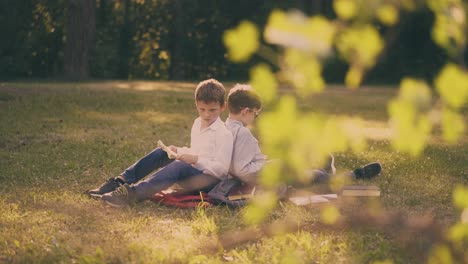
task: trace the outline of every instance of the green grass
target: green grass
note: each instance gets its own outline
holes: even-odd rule
[[[300,231],[242,244],[232,249],[211,253],[204,252],[204,247],[219,234],[244,228],[241,211],[218,207],[201,210],[185,210],[164,207],[148,201],[127,209],[116,210],[85,196],[83,192],[118,174],[137,159],[154,148],[158,139],[174,145],[188,145],[191,124],[196,115],[193,99],[194,83],[155,82],[43,83],[0,83],[0,263],[220,263],[228,261],[234,263],[365,263],[389,259],[397,263],[408,263],[420,261],[400,245],[399,238],[382,230],[318,229],[315,224],[319,221],[319,209],[297,207],[285,203],[273,212],[270,221],[294,215],[302,225]],[[341,171],[373,161],[380,161],[385,171],[371,182],[382,188],[381,203],[386,210],[401,210],[409,215],[418,215],[429,211],[446,227],[459,219],[459,213],[452,204],[451,191],[456,184],[468,184],[466,165],[468,158],[468,141],[466,135],[457,145],[449,146],[435,137],[420,158],[412,158],[392,150],[388,139],[386,104],[397,92],[393,89],[372,87],[353,92],[334,86],[321,95],[304,99],[303,107],[310,110],[362,118],[369,130],[369,149],[362,153],[336,153],[337,165]]]

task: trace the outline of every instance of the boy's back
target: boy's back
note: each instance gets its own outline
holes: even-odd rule
[[[262,168],[266,161],[266,157],[262,154],[257,140],[246,126],[252,124],[254,120],[258,115],[261,109],[261,104],[260,97],[253,91],[249,85],[242,85],[238,84],[230,90],[228,97],[228,102],[229,116],[226,121],[226,125],[233,135],[234,144],[231,165],[229,171],[230,174],[239,178],[243,181],[249,183],[255,183],[257,174]]]
[[[242,122],[229,118],[228,118],[225,123],[227,127],[232,133],[234,142],[233,147],[233,151],[231,165],[229,171],[230,174],[235,176],[248,183],[254,183],[256,174],[263,168],[266,161],[265,155],[262,155],[258,142],[249,129],[242,124]]]

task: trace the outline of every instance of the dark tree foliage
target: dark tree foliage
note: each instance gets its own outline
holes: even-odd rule
[[[387,43],[386,49],[380,58],[379,62],[369,75],[367,79],[368,82],[383,82],[388,83],[397,82],[405,76],[411,76],[431,81],[431,79],[443,67],[447,60],[448,56],[445,50],[437,46],[431,39],[431,32],[434,21],[434,14],[428,9],[423,9],[418,12],[414,12],[410,15],[404,14],[400,23],[396,26],[393,39]]]
[[[61,67],[60,57],[62,52],[63,22],[64,1],[60,0],[38,1],[39,0],[27,1],[3,0],[0,3],[0,31],[2,35],[0,43],[0,78],[5,79],[21,77],[30,77],[39,78],[56,76]]]
[[[322,15],[330,18],[334,16],[331,0],[294,0],[290,1],[256,0],[223,1],[213,0],[184,1],[180,0],[37,0],[27,1],[3,0],[0,4],[0,30],[3,36],[0,42],[0,79],[31,78],[45,78],[66,76],[74,79],[85,78],[198,80],[209,77],[238,81],[247,79],[249,66],[264,59],[256,56],[247,64],[232,64],[226,58],[222,37],[225,30],[235,26],[242,20],[249,20],[260,26],[264,26],[271,11],[276,8],[285,10],[298,9],[309,15]],[[416,13],[403,16],[400,24],[388,34],[391,40],[376,66],[366,77],[367,82],[398,83],[402,76],[412,76],[426,78],[439,70],[447,55],[432,42],[430,28],[435,18],[428,9]],[[328,82],[342,82],[347,66],[336,56],[325,61],[324,76]],[[388,30],[383,26],[382,31]]]

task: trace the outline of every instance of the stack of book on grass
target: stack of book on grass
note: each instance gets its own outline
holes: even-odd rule
[[[347,185],[342,188],[340,194],[342,196],[366,197],[372,196],[374,197],[379,196],[380,196],[381,191],[380,191],[379,187],[371,185]]]
[[[251,199],[254,195],[256,190],[256,186],[255,185],[251,185],[243,184],[239,186],[232,189],[229,194],[227,198],[231,201],[236,200],[247,199]]]
[[[319,194],[315,195],[308,195],[294,196],[289,198],[289,201],[296,205],[301,206],[317,204],[327,203],[333,200],[337,199],[337,194]]]

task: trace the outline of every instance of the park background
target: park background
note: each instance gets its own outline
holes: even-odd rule
[[[467,122],[466,27],[466,3],[457,0],[441,1],[370,1],[360,0],[326,1],[206,1],[90,0],[20,1],[4,0],[0,5],[0,80],[0,263],[360,263],[467,263],[468,227],[468,175],[466,170],[468,142],[464,128]],[[344,20],[335,14],[334,2],[361,4],[382,3],[399,6],[397,19],[388,25],[365,12],[358,15],[356,21],[366,14],[385,41],[384,49],[375,59],[376,65],[365,70],[362,87],[356,90],[345,88],[345,77],[352,63],[335,51],[321,59],[326,89],[320,93],[301,94],[286,84],[271,96],[254,130],[265,149],[272,145],[261,142],[278,134],[290,136],[287,140],[310,138],[310,134],[296,135],[290,133],[296,121],[313,121],[337,131],[336,116],[353,121],[360,118],[362,136],[368,148],[357,150],[350,148],[335,152],[339,173],[372,161],[381,161],[385,170],[370,182],[357,183],[378,185],[382,191],[381,197],[342,206],[298,207],[284,201],[271,208],[270,200],[239,211],[216,207],[182,210],[147,202],[122,210],[115,210],[84,195],[84,191],[119,173],[128,165],[155,147],[155,142],[160,139],[175,145],[187,145],[192,120],[197,114],[193,106],[193,90],[200,80],[213,77],[223,82],[229,90],[236,82],[252,81],[251,68],[265,61],[265,56],[253,52],[242,63],[232,63],[231,51],[237,47],[226,47],[225,35],[228,30],[240,35],[242,21],[251,21],[261,29],[267,25],[273,10],[313,16],[320,15],[330,20]],[[431,113],[452,112],[453,126],[448,125],[450,143],[445,138],[446,128],[436,122],[425,135],[409,124],[405,144],[418,147],[399,150],[393,145],[391,124],[388,104],[404,105],[408,99],[415,105],[416,121]],[[426,4],[431,2],[463,9],[462,37],[441,45],[434,40],[435,12]],[[462,69],[444,80],[449,93],[440,95],[433,84],[449,62]],[[305,132],[319,132],[318,141],[327,142],[326,133],[319,126]],[[273,72],[281,72],[283,66],[266,61]],[[275,173],[287,177],[295,174],[282,168]],[[418,9],[404,9],[404,4],[417,3]],[[273,53],[281,54],[283,47],[270,46]],[[297,114],[291,105],[291,93],[297,104]],[[421,82],[401,82],[407,76]],[[245,36],[246,47],[252,43],[252,36]],[[399,113],[404,120],[412,112]],[[260,36],[262,45],[272,44]],[[236,44],[242,50],[244,38]],[[262,221],[249,223],[253,216]]]
[[[218,1],[212,0],[194,1],[94,0],[72,1],[59,0],[43,1],[23,1],[5,0],[0,3],[0,30],[4,36],[0,44],[0,79],[39,79],[50,78],[87,79],[107,79],[198,80],[213,77],[223,80],[247,80],[248,69],[259,60],[258,56],[247,63],[241,64],[230,63],[227,59],[222,36],[225,30],[234,27],[243,20],[249,20],[262,27],[266,24],[270,12],[275,9],[289,10],[298,9],[308,15],[321,15],[334,19],[333,1],[324,0],[310,1],[301,0],[287,1],[244,0],[238,1]],[[441,68],[448,57],[447,52],[432,41],[431,32],[435,16],[427,6],[412,12],[402,12],[399,23],[391,29],[379,27],[388,40],[384,51],[379,57],[377,65],[367,74],[364,83],[383,84],[398,84],[403,76],[431,79]],[[324,63],[323,75],[328,83],[342,83],[348,65],[338,56],[330,56]],[[467,61],[468,55],[463,53],[458,60]]]

